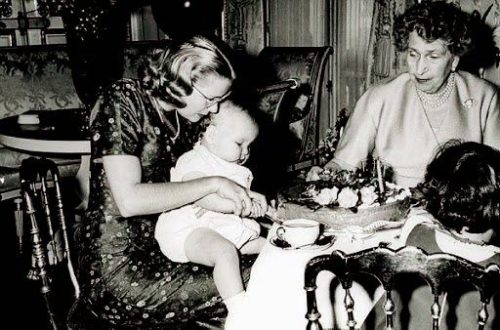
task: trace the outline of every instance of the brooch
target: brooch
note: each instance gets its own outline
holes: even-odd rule
[[[463,104],[466,108],[470,109],[473,105],[474,102],[473,99],[468,99],[464,101]]]

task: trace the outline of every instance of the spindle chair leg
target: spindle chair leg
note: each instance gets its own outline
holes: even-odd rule
[[[26,206],[26,212],[30,220],[31,227],[30,232],[32,238],[33,250],[33,254],[38,272],[37,275],[41,283],[40,291],[43,297],[52,329],[56,330],[58,329],[54,313],[50,305],[50,296],[51,290],[50,281],[47,272],[47,263],[38,225],[36,217],[36,210],[33,203],[33,199],[29,192],[25,190],[24,194]]]
[[[348,317],[347,325],[350,330],[355,330],[356,322],[354,316],[354,301],[350,291],[350,287],[346,288],[345,289],[345,293],[344,304]]]
[[[439,295],[434,295],[434,300],[431,307],[432,320],[433,326],[433,330],[439,330],[439,325],[441,310],[441,306],[439,302]]]
[[[57,248],[54,230],[52,223],[50,205],[48,197],[46,175],[42,175],[40,180],[41,190],[41,196],[42,206],[45,217],[48,232],[49,236],[49,244],[48,249],[52,251],[51,255],[53,260],[49,260],[49,263],[54,265],[58,263],[57,254]]]
[[[307,306],[308,310],[306,316],[308,320],[307,327],[306,325],[306,330],[321,330],[323,329],[319,321],[321,315],[318,311],[316,297],[316,286],[309,286],[305,287],[307,299]]]
[[[66,259],[67,266],[69,275],[75,291],[75,297],[78,298],[80,293],[80,289],[77,280],[72,262],[70,251],[69,236],[68,238],[67,227],[64,212],[62,197],[60,186],[59,175],[57,168],[52,168],[51,172],[54,184],[56,204],[57,204],[57,213],[61,229],[63,241],[64,256]]]
[[[16,231],[17,243],[17,250],[19,255],[23,255],[23,247],[24,225],[24,213],[22,209],[22,201],[24,201],[20,198],[16,198],[15,200],[14,198],[15,208],[14,214]]]
[[[393,330],[394,328],[394,316],[395,306],[394,302],[392,298],[392,294],[391,290],[386,290],[386,299],[384,305],[384,312],[386,316],[386,325],[385,329],[388,330]]]
[[[488,311],[487,308],[488,302],[482,301],[481,303],[481,307],[478,313],[478,328],[479,330],[483,330],[484,329],[486,324],[489,317]]]

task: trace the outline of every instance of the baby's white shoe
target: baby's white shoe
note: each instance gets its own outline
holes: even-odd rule
[[[243,329],[238,324],[242,325],[242,321],[240,318],[244,315],[241,312],[244,304],[245,298],[245,290],[233,296],[224,300],[224,302],[228,310],[228,314],[224,326],[224,330],[238,330]]]

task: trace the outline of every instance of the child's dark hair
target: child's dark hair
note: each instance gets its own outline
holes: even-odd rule
[[[486,145],[473,142],[463,142],[452,140],[445,144],[440,150],[432,162],[428,165],[423,186],[423,191],[427,210],[447,228],[461,231],[463,227],[467,226],[470,233],[481,233],[491,228],[498,234],[500,227],[500,151]]]

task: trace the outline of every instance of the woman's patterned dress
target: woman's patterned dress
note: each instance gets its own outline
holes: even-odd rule
[[[189,328],[224,316],[226,312],[212,278],[212,269],[191,263],[181,264],[172,262],[162,254],[154,238],[154,229],[158,215],[137,216],[126,218],[120,216],[109,187],[102,162],[102,156],[113,155],[133,155],[140,159],[142,170],[142,182],[165,182],[170,180],[169,171],[180,155],[191,148],[198,135],[196,126],[180,117],[180,134],[176,140],[171,139],[177,133],[175,111],[164,113],[163,120],[151,99],[137,80],[121,79],[101,96],[93,112],[91,120],[92,156],[89,207],[83,220],[77,227],[77,240],[79,251],[79,277],[82,287],[83,299],[99,317],[117,325],[128,325],[134,328],[148,328],[161,327],[170,329]],[[249,265],[253,258],[243,260],[244,277],[248,277]]]

